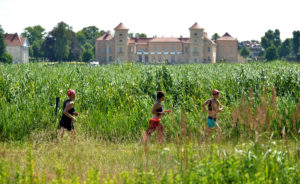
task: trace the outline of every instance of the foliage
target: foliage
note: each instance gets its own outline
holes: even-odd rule
[[[10,64],[14,63],[13,62],[13,57],[9,54],[6,52],[0,57],[0,62]]]
[[[259,94],[265,94],[266,98],[272,94],[272,88],[276,87],[278,114],[282,115],[282,119],[287,125],[274,123],[272,131],[277,132],[286,126],[288,134],[292,129],[292,118],[297,106],[297,101],[300,96],[300,65],[284,62],[274,62],[270,63],[232,64],[196,65],[141,65],[129,63],[123,64],[115,64],[92,68],[86,65],[61,64],[63,65],[35,63],[24,65],[7,65],[1,66],[0,79],[0,105],[1,109],[0,124],[0,140],[19,140],[26,139],[30,133],[56,129],[59,119],[54,113],[56,97],[60,97],[62,102],[66,97],[66,90],[72,87],[77,93],[77,98],[75,102],[75,109],[81,113],[78,119],[84,131],[89,135],[109,140],[134,140],[139,138],[141,130],[147,127],[157,90],[162,90],[166,92],[166,99],[163,107],[173,109],[173,114],[164,117],[163,122],[169,136],[177,135],[177,130],[171,127],[177,124],[176,119],[180,118],[183,109],[187,114],[187,122],[191,135],[196,134],[200,126],[204,128],[204,124],[207,114],[201,110],[201,104],[211,96],[211,89],[216,88],[221,91],[221,104],[225,105],[225,110],[221,115],[220,125],[224,128],[223,136],[230,136],[235,128],[231,126],[231,116],[233,109],[239,105],[243,96],[249,97],[249,90],[253,90],[255,103],[261,104]],[[241,129],[241,136],[247,136],[247,130]],[[61,104],[58,115],[62,113]]]
[[[296,56],[300,48],[300,31],[293,31],[293,40],[292,38],[293,42],[293,50]]]
[[[82,60],[86,62],[90,61],[93,57],[93,53],[91,49],[89,50],[85,50],[83,53]]]
[[[292,40],[290,39],[286,39],[279,48],[278,51],[279,56],[280,58],[288,56],[291,52],[292,50]]]
[[[6,51],[6,45],[5,40],[4,31],[1,26],[0,24],[0,57],[2,57]]]
[[[240,55],[246,58],[249,57],[250,53],[250,51],[247,47],[243,47],[240,51]]]
[[[267,61],[271,61],[275,60],[279,58],[277,49],[273,44],[271,47],[267,48],[265,54],[265,58]]]
[[[212,40],[216,40],[221,37],[217,34],[219,33],[214,33],[216,34],[212,34],[214,35],[211,37]]]

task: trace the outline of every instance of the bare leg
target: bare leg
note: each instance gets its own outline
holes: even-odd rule
[[[207,137],[209,137],[210,134],[213,129],[209,127],[206,127],[205,134],[200,140],[200,143],[204,141]]]
[[[69,131],[70,137],[71,139],[73,144],[75,145],[76,134],[75,129],[71,129],[73,130]]]
[[[57,131],[57,142],[59,143],[61,140],[64,134],[64,130],[65,131],[63,127],[60,127]]]

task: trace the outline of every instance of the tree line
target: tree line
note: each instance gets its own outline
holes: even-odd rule
[[[21,32],[21,37],[26,37],[30,43],[29,54],[30,58],[37,60],[46,59],[50,61],[89,61],[94,59],[95,47],[95,40],[100,37],[106,33],[104,30],[101,30],[95,26],[91,26],[85,27],[81,30],[77,32],[73,31],[71,26],[63,22],[59,22],[50,32],[46,33],[44,28],[42,26],[38,25],[31,27],[26,27],[22,33]],[[4,31],[0,26],[0,61],[7,62],[3,60],[8,57],[11,57],[11,63],[13,58],[5,51],[5,36]],[[148,36],[143,33],[129,33],[129,37],[136,37],[145,38]],[[6,57],[3,59],[1,59],[2,57]]]
[[[264,50],[261,50],[260,56],[263,56],[266,61],[270,61],[280,59],[286,59],[286,57],[293,57],[300,61],[300,31],[293,31],[293,36],[294,37],[285,39],[282,43],[282,41],[280,37],[280,31],[277,29],[273,30],[268,30],[262,38],[261,36],[261,40],[260,44],[263,49]],[[246,47],[244,46],[239,52],[241,56],[245,57],[245,58],[249,57],[250,53],[250,50]],[[221,37],[216,33],[212,35],[211,40],[216,40]]]
[[[31,27],[26,27],[21,34],[21,37],[26,37],[30,43],[29,56],[35,60],[46,59],[50,61],[89,61],[94,59],[95,47],[95,40],[105,34],[105,31],[100,29],[95,26],[88,26],[77,32],[73,31],[71,26],[63,22],[59,22],[50,32],[46,33],[44,28],[39,25]],[[260,43],[263,49],[261,55],[268,61],[279,59],[284,59],[287,57],[294,57],[300,61],[300,31],[293,31],[293,37],[285,39],[282,43],[280,36],[280,32],[277,28],[276,30],[268,30],[262,38]],[[0,62],[12,63],[12,56],[6,52],[5,37],[4,31],[0,24]],[[147,38],[146,33],[130,33],[127,35],[131,38],[136,37],[143,38]],[[240,51],[240,54],[245,57],[249,56],[250,52],[247,47],[243,47]],[[221,37],[216,33],[212,36],[212,40],[215,40]]]

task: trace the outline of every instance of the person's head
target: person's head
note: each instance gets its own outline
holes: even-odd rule
[[[67,92],[68,97],[72,100],[75,100],[76,94],[74,90],[71,89],[70,88]]]
[[[220,93],[217,89],[213,89],[212,92],[213,97],[218,98],[219,97],[219,93]]]
[[[157,100],[164,101],[165,97],[165,95],[162,91],[158,91],[157,94]]]

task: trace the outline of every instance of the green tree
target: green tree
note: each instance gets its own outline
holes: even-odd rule
[[[281,45],[278,50],[278,53],[280,58],[288,56],[291,52],[292,48],[292,40],[290,39],[286,39]]]
[[[279,48],[281,44],[280,33],[280,32],[277,28],[274,32],[273,36],[273,40],[274,44],[276,47],[277,48]]]
[[[46,33],[44,28],[39,25],[35,25],[37,26],[30,27],[26,27],[23,33],[21,33],[21,37],[26,37],[31,45],[35,42],[44,39],[44,37]]]
[[[292,38],[293,44],[293,51],[295,54],[296,56],[299,50],[300,42],[300,31],[293,31],[293,40]]]
[[[250,51],[247,47],[243,47],[240,51],[240,55],[246,58],[249,57],[250,53]]]
[[[6,52],[1,56],[0,57],[0,62],[10,64],[14,63],[13,62],[13,57],[9,54]]]
[[[76,38],[76,34],[72,31],[71,35],[72,33],[72,35],[70,47],[68,59],[71,61],[79,61],[82,53],[82,50],[77,39]]]
[[[136,32],[135,37],[142,38],[147,38],[147,35],[144,33],[137,33]]]
[[[265,59],[268,61],[270,61],[278,59],[279,55],[278,57],[278,52],[276,47],[273,45],[272,46],[266,49],[265,55]]]
[[[214,33],[211,38],[212,40],[216,40],[221,37],[217,34],[219,33]]]
[[[3,56],[6,51],[6,47],[5,38],[4,31],[1,26],[0,24],[0,57]]]
[[[274,32],[272,30],[268,30],[265,34],[264,37],[261,38],[261,46],[265,49],[266,49],[272,46],[272,44],[274,44],[273,40],[274,36]]]
[[[93,57],[93,51],[91,50],[86,50],[83,52],[82,59],[82,60],[86,62],[90,61]]]
[[[41,48],[42,53],[43,51],[44,57],[45,57],[49,59],[51,61],[55,61],[56,59],[54,53],[54,49],[55,37],[52,36],[51,33],[51,31],[45,38],[43,42]]]
[[[50,33],[55,39],[53,50],[54,52],[54,57],[55,59],[60,61],[64,61],[68,59],[70,46],[71,42],[72,34],[71,35],[72,29],[70,26],[63,22],[60,22]]]

